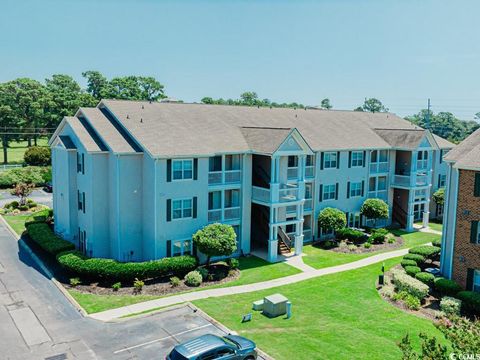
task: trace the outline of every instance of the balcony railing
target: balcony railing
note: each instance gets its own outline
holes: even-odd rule
[[[215,185],[224,183],[227,184],[236,183],[240,183],[241,179],[241,170],[227,170],[225,171],[213,171],[209,172],[208,177],[208,184],[211,185]]]
[[[297,209],[297,206],[295,205],[291,205],[286,207],[286,211],[288,214],[295,213],[296,213]]]
[[[370,163],[370,173],[385,173],[389,172],[389,162],[377,162],[373,163]]]
[[[289,167],[287,170],[287,178],[290,179],[297,179],[298,177],[298,167]]]
[[[278,202],[284,203],[285,202],[298,201],[299,199],[298,195],[300,191],[296,185],[288,184],[282,184],[280,189],[278,191]],[[262,187],[252,186],[252,200],[261,202],[266,203],[271,203],[270,191],[272,190]]]
[[[428,176],[429,175],[418,175],[417,173],[416,180],[416,186],[425,186],[429,185]]]
[[[217,222],[233,220],[240,219],[241,213],[241,208],[239,207],[232,207],[230,208],[218,209],[208,210],[208,221],[211,222]],[[223,214],[223,219],[222,216],[222,212]]]
[[[305,199],[304,204],[304,210],[308,211],[311,210],[312,210],[312,206],[313,202],[311,198],[309,199]]]
[[[304,241],[310,241],[312,238],[312,230],[309,228],[304,228],[303,234],[304,236]]]
[[[395,175],[393,181],[393,185],[405,187],[411,187],[428,186],[429,184],[429,175],[421,173],[419,174],[413,175],[415,174],[409,175]]]
[[[314,166],[306,166],[305,169],[305,176],[306,178],[310,178],[314,177]]]
[[[395,175],[393,180],[393,184],[395,185],[407,187],[410,187],[411,182],[410,177],[411,176],[403,175]]]
[[[266,188],[259,187],[255,186],[252,186],[252,199],[258,201],[266,203],[269,203],[270,201],[270,189]]]
[[[279,201],[281,202],[285,202],[294,201],[298,200],[298,187],[291,185],[285,185],[285,187],[280,189],[279,190]]]
[[[376,191],[371,191],[368,193],[368,197],[371,198],[377,198],[386,201],[388,201],[388,191],[386,190],[380,190]]]

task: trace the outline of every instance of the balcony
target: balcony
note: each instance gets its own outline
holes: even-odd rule
[[[252,187],[252,200],[265,203],[270,203],[270,189],[261,187],[253,186]]]
[[[275,202],[286,203],[300,200],[299,197],[299,189],[296,185],[290,184],[282,184],[278,190],[278,199],[279,200],[275,201],[276,195],[272,198],[271,189],[256,186],[252,186],[252,200],[255,201],[268,204]]]
[[[304,206],[304,210],[307,211],[311,211],[313,208],[313,201],[310,197],[310,199],[305,199]]]
[[[290,180],[294,180],[298,178],[298,167],[289,167],[287,170],[287,178]]]
[[[429,179],[429,175],[423,173],[419,173],[415,175],[394,175],[392,186],[406,187],[416,187],[427,186],[430,184]]]
[[[389,162],[377,162],[373,163],[370,163],[370,173],[373,174],[384,173],[388,173],[389,171]]]
[[[288,184],[284,184],[279,190],[279,202],[287,202],[294,201],[298,200],[298,190],[299,190],[297,186]]]
[[[377,198],[382,200],[386,202],[388,202],[388,191],[386,190],[379,190],[377,191],[371,191],[368,193],[368,197],[371,198]]]
[[[208,183],[209,185],[232,184],[240,183],[241,181],[241,170],[227,170],[225,171],[210,171],[208,175]]]
[[[227,221],[236,220],[240,219],[241,213],[241,208],[239,207],[231,207],[229,208],[208,210],[208,220],[210,223],[215,222],[220,222]]]

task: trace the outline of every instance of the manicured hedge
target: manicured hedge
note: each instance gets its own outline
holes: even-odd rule
[[[403,270],[395,269],[392,272],[393,282],[398,291],[405,291],[421,300],[426,297],[429,291],[429,287],[420,281],[406,274]]]
[[[407,254],[402,258],[405,260],[411,260],[415,261],[417,265],[422,263],[425,262],[425,257],[421,255],[417,254]]]
[[[349,228],[344,228],[336,231],[336,238],[340,240],[349,240],[353,242],[358,242],[363,241],[367,237],[365,233],[361,231],[355,229]]]
[[[415,277],[416,274],[421,272],[421,269],[419,267],[415,266],[406,266],[405,268],[405,272],[409,275],[413,277]]]
[[[89,258],[77,251],[63,252],[56,257],[61,266],[76,275],[90,279],[110,281],[130,281],[136,278],[141,279],[146,279],[167,276],[175,276],[182,277],[189,272],[195,269],[197,265],[196,259],[191,256],[180,256],[145,262],[131,262],[123,263],[112,259],[98,258]]]
[[[419,272],[415,274],[415,278],[418,280],[419,280],[429,286],[433,286],[435,278],[435,277],[433,274],[425,272]]]
[[[416,254],[424,256],[426,258],[433,259],[440,254],[441,249],[440,248],[435,246],[424,245],[422,246],[418,246],[410,249],[409,252],[411,254]]]
[[[376,244],[380,244],[384,243],[387,235],[389,233],[388,230],[387,230],[383,228],[379,228],[372,231],[371,235],[369,238],[369,242]]]
[[[432,245],[437,247],[441,248],[441,237],[440,239],[436,239],[432,240]]]
[[[440,294],[454,297],[462,290],[461,286],[456,283],[455,281],[443,278],[436,278],[434,284],[435,288]]]
[[[409,259],[405,260],[405,259],[401,261],[401,266],[405,268],[405,267],[410,266],[417,266],[417,263],[413,260],[407,260]]]
[[[465,311],[475,315],[480,315],[480,293],[475,292],[471,291],[460,291],[457,295],[456,297],[461,300],[462,300],[462,309]]]
[[[54,234],[50,228],[46,223],[33,221],[27,225],[27,230],[29,237],[45,251],[54,256],[62,252],[63,252],[75,249],[75,245],[70,242],[65,240]]]

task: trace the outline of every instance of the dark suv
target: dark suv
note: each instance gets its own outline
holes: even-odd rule
[[[229,335],[222,337],[214,335],[208,334],[196,338],[175,346],[166,359],[171,360],[253,360],[257,359],[256,346],[254,342],[243,337],[234,335]]]

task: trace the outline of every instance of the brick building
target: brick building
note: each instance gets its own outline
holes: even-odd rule
[[[447,176],[447,183],[445,197],[445,210],[442,242],[441,269],[443,275],[454,280],[467,290],[480,291],[480,228],[479,224],[480,218],[480,128],[443,158],[448,165]]]

